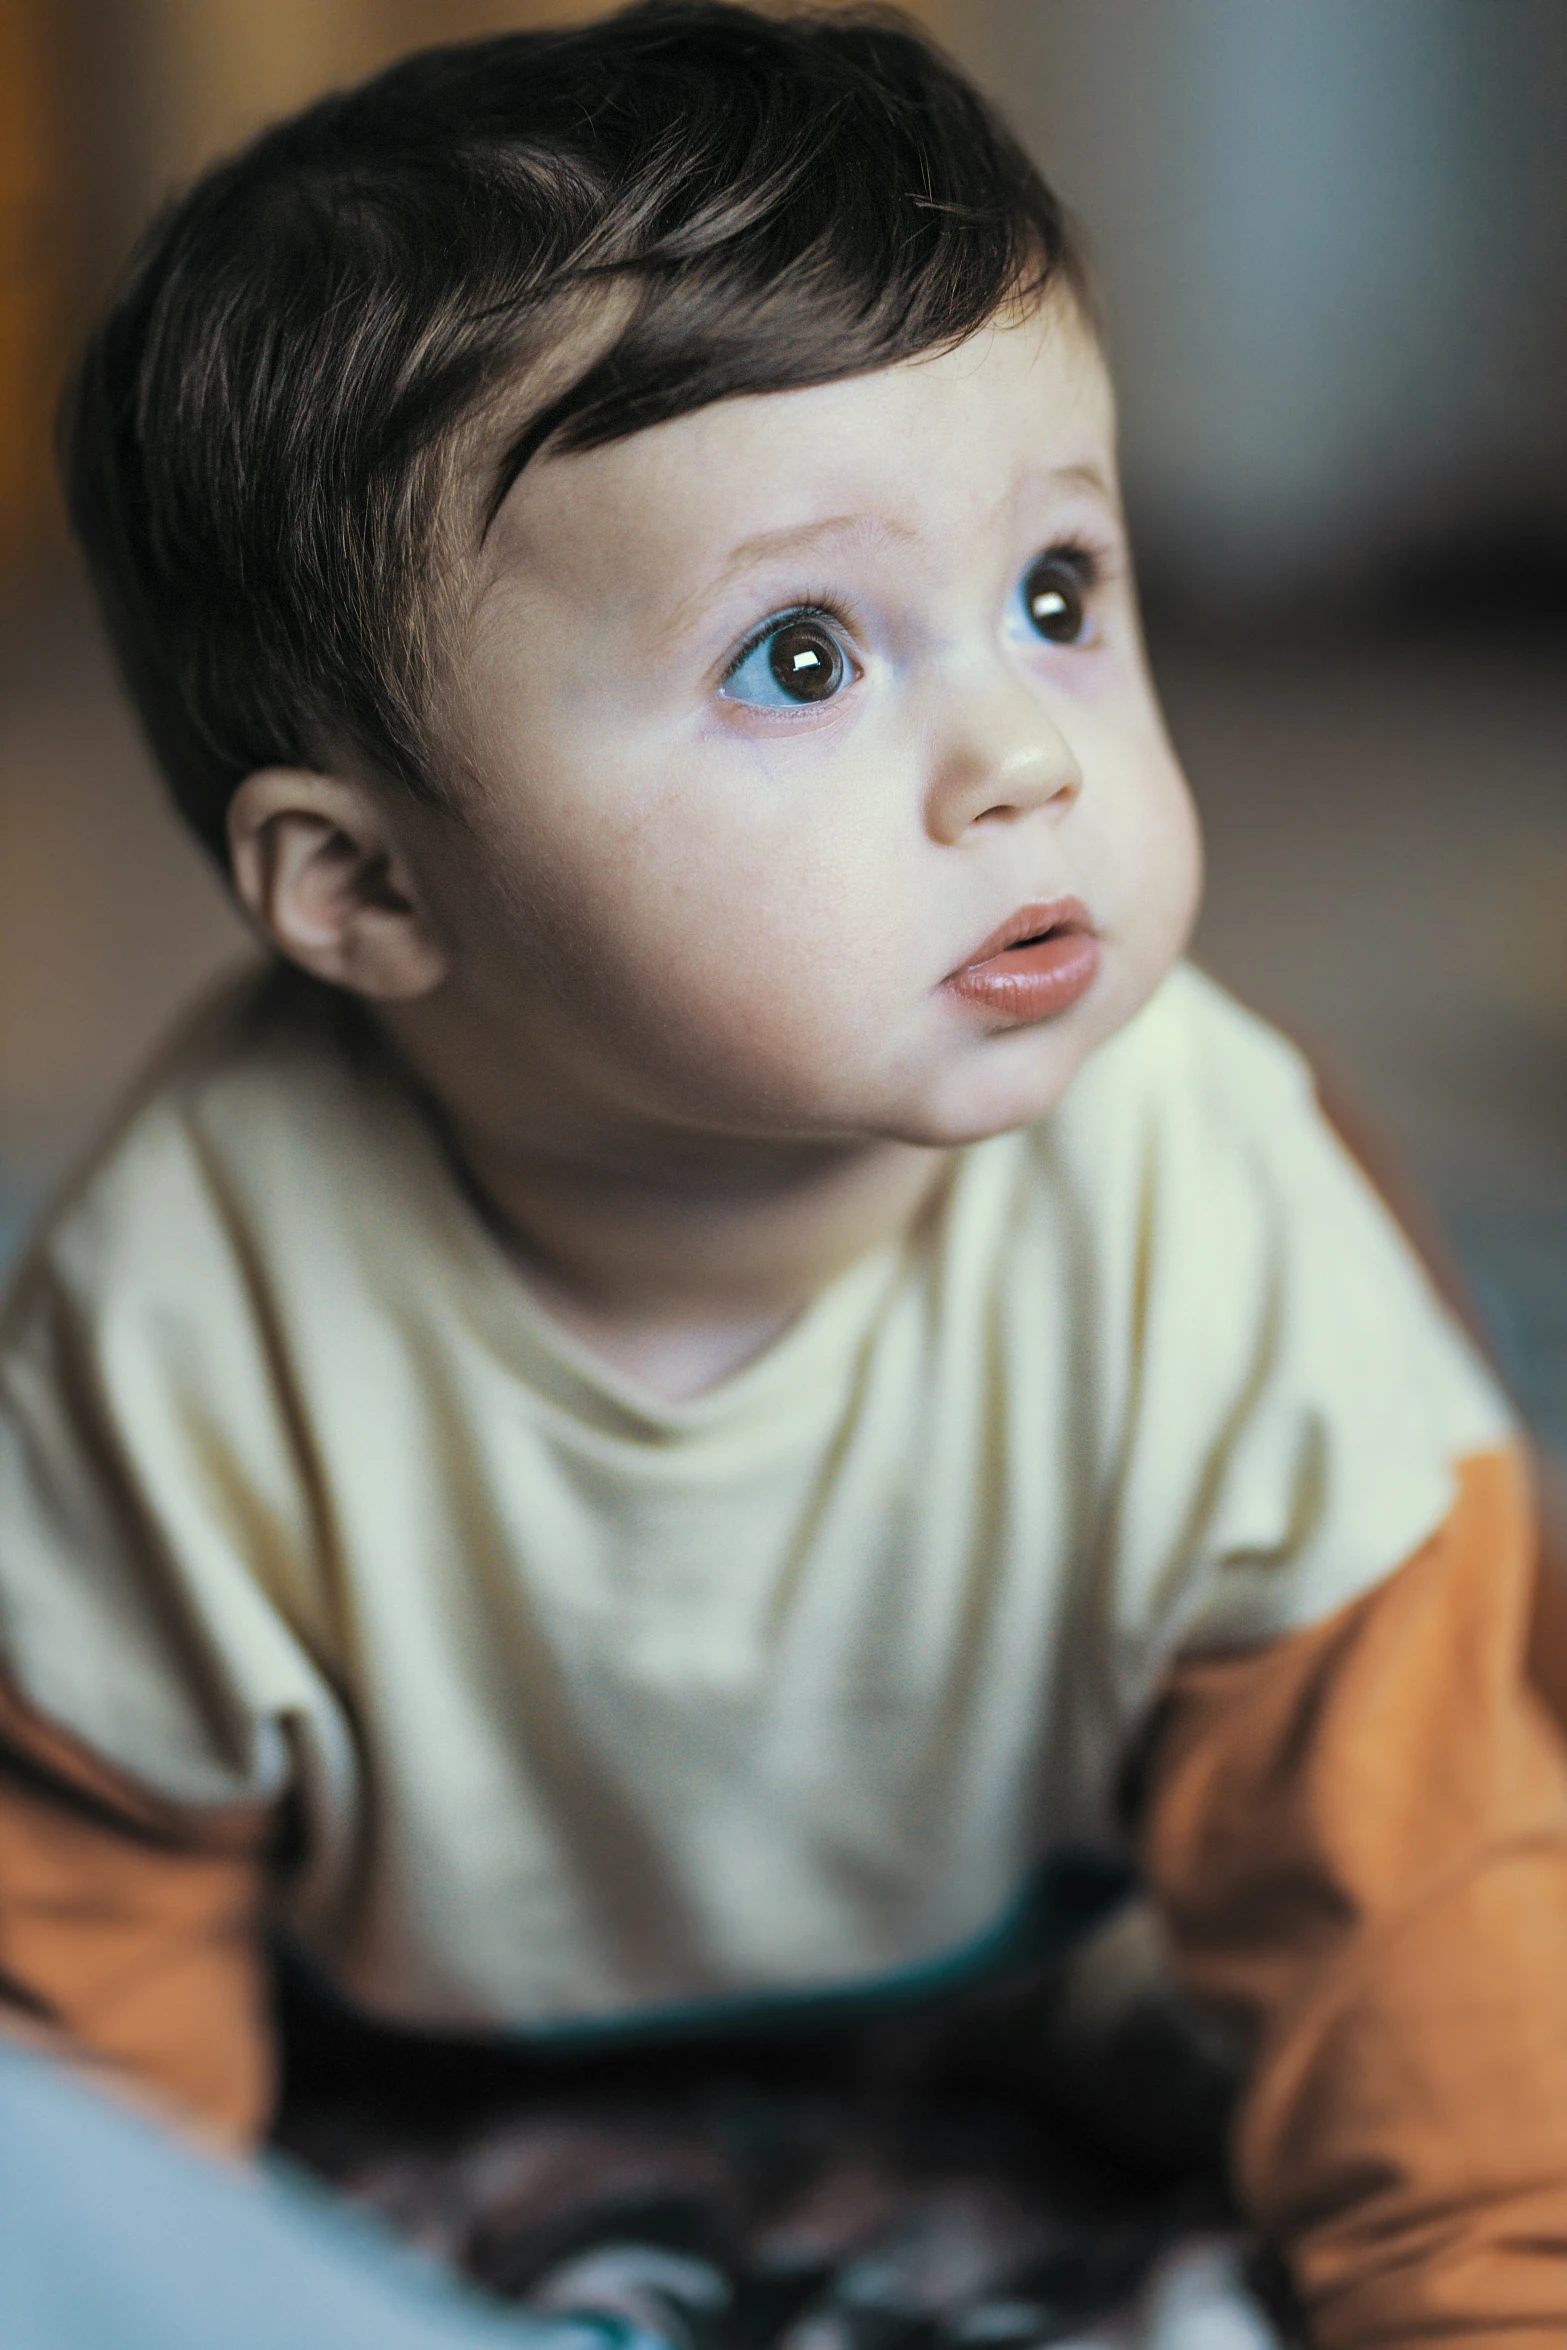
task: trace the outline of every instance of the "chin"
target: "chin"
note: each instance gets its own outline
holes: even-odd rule
[[[1003,1037],[989,1039],[981,1049],[989,1064],[970,1065],[935,1084],[888,1138],[935,1149],[959,1147],[1032,1125],[1056,1106],[1103,1037],[1069,1040],[1058,1032],[1050,1034],[1044,1050],[1039,1031],[1024,1029]]]

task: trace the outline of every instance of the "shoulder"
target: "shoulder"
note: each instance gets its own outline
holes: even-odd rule
[[[48,1214],[19,1266],[0,1324],[0,1620],[8,1674],[33,1706],[122,1769],[184,1802],[246,1800],[275,1792],[284,1761],[274,1733],[250,1720],[237,1684],[299,1691],[306,1671],[263,1586],[281,1591],[302,1621],[309,1612],[316,1550],[313,1491],[288,1360],[287,1296],[278,1279],[279,1235],[294,1219],[275,1197],[274,1167],[292,1139],[314,1157],[303,1184],[317,1194],[317,1226],[331,1226],[331,1201],[302,1085],[347,1065],[317,1011],[271,977],[248,974],[209,997],[165,1050],[90,1162]]]
[[[1139,1014],[1086,1065],[1060,1104],[1027,1135],[1028,1155],[1045,1182],[1071,1205],[1086,1249],[1107,1285],[1135,1278],[1184,1313],[1188,1328],[1251,1324],[1284,1254],[1300,1248],[1309,1219],[1303,1199],[1340,1181],[1340,1155],[1317,1107],[1310,1070],[1294,1046],[1192,967],[1174,971]]]
[[[1196,971],[1183,967],[1088,1067],[1054,1115],[1032,1133],[1036,1161],[1071,1199],[1104,1353],[1124,1356],[1129,1412],[1119,1509],[1130,1612],[1156,1642],[1262,1637],[1325,1613],[1387,1573],[1451,1508],[1457,1462],[1508,1441],[1512,1420],[1492,1381],[1448,1316],[1408,1243],[1319,1110],[1309,1066],[1293,1046]],[[1187,1527],[1191,1547],[1177,1564],[1167,1529]]]
[[[1034,1146],[1076,1172],[1099,1207],[1099,1220],[1127,1237],[1129,1224],[1177,1250],[1170,1269],[1192,1268],[1194,1249],[1207,1284],[1222,1270],[1231,1291],[1284,1276],[1289,1264],[1315,1252],[1373,1252],[1401,1292],[1415,1263],[1401,1232],[1322,1111],[1311,1066],[1293,1043],[1192,966],[1180,966],[1130,1024],[1093,1059],[1053,1115],[1033,1131]]]
[[[395,1129],[417,1125],[365,1023],[351,1004],[275,965],[238,972],[200,1002],[161,1049],[92,1153],[43,1217],[12,1278],[3,1326],[9,1337],[35,1316],[43,1298],[109,1318],[127,1301],[164,1318],[199,1293],[208,1322],[221,1301],[212,1284],[216,1259],[232,1264],[266,1253],[305,1195],[329,1222],[334,1199],[351,1196],[353,1167],[381,1162]]]
[[[1292,1119],[1314,1116],[1313,1082],[1304,1058],[1286,1038],[1189,963],[1177,966],[1139,1013],[1089,1061],[1053,1117],[1058,1140],[1092,1149],[1109,1131],[1165,1129],[1239,1141],[1249,1132],[1268,1132],[1281,1113]]]

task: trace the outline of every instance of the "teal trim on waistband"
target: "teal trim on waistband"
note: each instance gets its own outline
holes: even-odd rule
[[[1059,1850],[1038,1866],[997,1920],[976,1937],[925,1960],[868,1978],[796,1991],[725,1994],[643,2006],[606,2015],[490,2027],[493,2038],[542,2056],[672,2043],[734,2033],[776,2034],[832,2028],[914,2007],[1045,1965],[1084,1938],[1126,1900],[1137,1880],[1126,1861],[1111,1853],[1089,1847]],[[308,1955],[293,1950],[290,1958],[331,2002],[346,1998]],[[432,2028],[409,2019],[377,2018],[400,2030],[428,2031]],[[347,2000],[361,2016],[375,2013]]]

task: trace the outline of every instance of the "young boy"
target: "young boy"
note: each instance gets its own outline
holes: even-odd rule
[[[422,56],[272,132],[156,224],[81,371],[68,435],[71,505],[131,693],[176,794],[277,958],[206,1011],[35,1244],[5,1322],[0,1477],[6,1779],[0,1818],[0,1966],[11,2005],[237,2134],[267,2114],[263,1930],[283,1930],[342,1993],[384,2019],[510,2035],[641,2031],[975,1970],[1009,1915],[1045,1918],[1061,1853],[1138,1851],[1188,1985],[1246,2037],[1237,2167],[1254,2214],[1288,2257],[1319,2343],[1561,2340],[1567,2311],[1567,1774],[1518,1677],[1531,1534],[1505,1411],[1320,1118],[1293,1053],[1179,961],[1198,887],[1196,828],[1143,665],[1115,481],[1112,401],[1074,246],[1049,191],[953,70],[894,21],[683,5]]]

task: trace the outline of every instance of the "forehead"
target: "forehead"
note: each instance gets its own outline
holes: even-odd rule
[[[1099,346],[1068,300],[1049,300],[1019,317],[999,317],[954,349],[820,387],[733,397],[588,453],[541,455],[520,477],[497,514],[482,551],[480,586],[527,577],[541,585],[583,575],[608,548],[625,570],[647,555],[656,568],[664,598],[725,581],[812,546],[888,537],[940,543],[1069,492],[1114,503],[1114,402]]]

